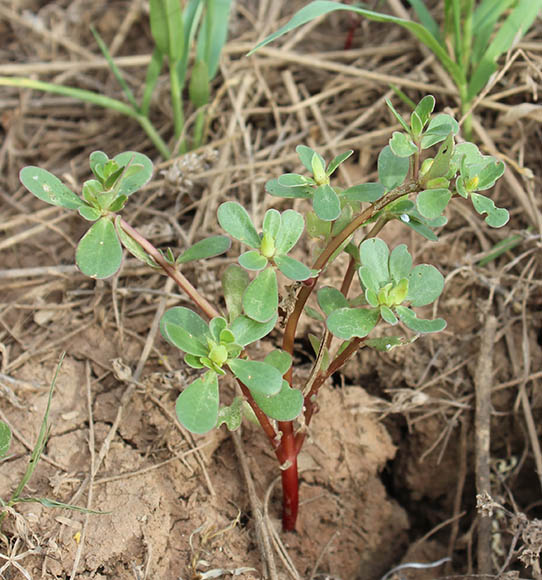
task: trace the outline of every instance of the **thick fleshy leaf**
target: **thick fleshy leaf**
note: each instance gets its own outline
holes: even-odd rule
[[[417,141],[423,129],[423,124],[421,119],[417,113],[414,110],[411,114],[410,121],[411,134]]]
[[[200,357],[186,353],[184,357],[184,362],[189,366],[192,368],[199,369],[205,368],[205,365],[201,363]]]
[[[386,104],[396,119],[401,125],[406,132],[408,133],[410,132],[410,128],[407,123],[402,116],[395,108],[389,99],[385,99]]]
[[[262,323],[256,321],[244,315],[238,316],[233,322],[230,327],[235,337],[235,342],[243,347],[257,341],[264,337],[272,331],[277,321],[278,315],[276,314],[268,322]]]
[[[34,195],[43,201],[52,205],[63,207],[70,209],[76,209],[87,204],[73,192],[55,176],[49,172],[41,168],[33,166],[27,166],[20,171],[19,178],[23,185]]]
[[[251,392],[258,393],[265,395],[275,395],[281,390],[282,384],[282,375],[280,371],[274,367],[264,362],[241,359],[234,359],[227,363],[232,372]]]
[[[238,258],[239,264],[244,268],[248,270],[257,271],[263,270],[267,266],[268,262],[267,258],[262,255],[259,251],[255,250],[251,250],[242,254]]]
[[[338,196],[331,186],[325,184],[320,186],[315,190],[313,200],[313,207],[316,214],[319,218],[325,221],[334,221],[340,214],[340,202]]]
[[[226,320],[222,317],[216,317],[209,321],[209,331],[212,337],[217,343],[221,342],[221,333],[226,330],[227,324]]]
[[[309,267],[297,260],[286,255],[277,255],[274,260],[276,265],[283,275],[292,280],[297,281],[301,281],[306,280],[312,276],[312,271]]]
[[[11,431],[8,425],[4,422],[0,420],[0,458],[6,455],[9,450],[11,442]]]
[[[254,392],[253,397],[260,409],[270,418],[280,421],[290,421],[296,418],[302,411],[304,401],[302,392],[300,390],[291,388],[285,380],[283,380],[281,389],[279,393],[273,396],[266,396]]]
[[[447,189],[439,188],[437,189],[428,189],[419,193],[416,199],[416,207],[422,216],[429,219],[433,219],[441,215],[448,204],[452,196],[451,192]]]
[[[312,160],[314,155],[317,155],[320,159],[321,163],[325,166],[325,161],[323,157],[318,153],[309,147],[302,145],[296,146],[296,151],[301,161],[304,166],[308,171],[312,172]]]
[[[422,319],[418,319],[415,313],[411,310],[403,306],[397,306],[396,311],[401,321],[409,328],[415,332],[423,334],[426,333],[440,332],[446,328],[446,321],[440,318],[430,320]]]
[[[293,187],[295,188],[300,187],[304,187],[308,185],[312,185],[315,183],[312,179],[300,174],[292,173],[287,173],[282,175],[278,179],[278,181],[281,186],[288,187]]]
[[[389,254],[389,250],[387,244],[382,240],[378,238],[371,238],[364,241],[360,246],[360,260],[363,266],[367,267],[371,271],[373,278],[377,281],[379,285],[389,280],[390,275],[388,266]]]
[[[394,348],[402,345],[408,344],[413,341],[408,340],[403,337],[393,336],[382,337],[373,339],[369,339],[364,342],[366,346],[375,350],[384,352],[388,352]]]
[[[329,330],[335,336],[347,340],[353,337],[365,337],[377,324],[379,317],[379,309],[349,308],[342,308],[332,312],[328,318],[326,323]]]
[[[277,236],[280,228],[281,222],[281,217],[280,212],[274,209],[268,209],[265,214],[262,226],[262,232],[269,234],[274,240]]]
[[[204,259],[214,257],[223,254],[231,247],[231,240],[225,236],[217,235],[199,241],[183,252],[176,260],[177,264],[181,264],[196,260]]]
[[[210,336],[209,328],[205,321],[195,312],[185,307],[175,307],[166,311],[162,317],[160,323],[160,329],[162,334],[165,339],[178,348],[189,354],[200,356],[207,356],[209,351],[207,341]]]
[[[98,166],[102,166],[106,164],[109,160],[108,155],[101,151],[95,151],[90,154],[89,159],[89,164],[92,172],[98,177],[100,177],[99,173],[96,172]]]
[[[393,325],[397,324],[398,320],[397,319],[390,308],[386,306],[382,305],[381,307],[380,305],[380,314],[383,320],[388,323],[388,324]]]
[[[381,183],[366,183],[351,187],[344,191],[342,195],[348,199],[361,202],[373,202],[381,198],[387,190]]]
[[[426,149],[446,139],[451,132],[452,136],[457,134],[459,130],[459,126],[456,120],[448,114],[439,114],[432,118],[422,138],[421,144],[422,149]]]
[[[102,218],[91,227],[79,242],[76,252],[76,262],[81,272],[90,277],[100,279],[108,278],[117,272],[121,266],[122,256],[122,248],[113,224],[111,220],[107,218]]]
[[[117,216],[115,220],[115,227],[120,240],[123,246],[135,257],[145,263],[154,268],[159,268],[159,267],[155,260],[143,249],[141,245],[125,232],[121,226],[121,217]]]
[[[345,152],[336,156],[330,163],[326,170],[327,176],[331,176],[338,167],[351,156],[354,152],[353,150],[349,150]]]
[[[151,160],[145,155],[137,152],[127,151],[117,155],[113,158],[119,165],[124,167],[129,166],[139,166],[142,168],[135,173],[128,173],[121,178],[121,185],[117,194],[128,196],[141,188],[151,179],[153,172],[153,165]]]
[[[317,300],[320,307],[327,317],[330,313],[339,308],[345,308],[349,306],[348,301],[342,293],[337,289],[333,287],[321,287],[317,293]]]
[[[266,182],[265,189],[267,193],[275,197],[290,198],[312,198],[313,194],[313,190],[312,186],[302,187],[289,187],[281,185],[278,179],[273,179]]]
[[[265,358],[264,361],[274,367],[281,372],[282,375],[284,375],[292,365],[292,358],[290,354],[284,351],[276,349],[278,350],[271,351]]]
[[[424,126],[430,118],[435,106],[435,98],[431,95],[425,95],[421,100],[416,107],[414,111],[419,117],[421,121]]]
[[[383,184],[387,190],[391,190],[403,183],[408,174],[409,168],[409,159],[404,157],[399,157],[394,154],[389,145],[388,144],[381,152],[378,157],[378,170],[379,182]]]
[[[209,431],[215,427],[217,422],[219,405],[219,392],[217,375],[213,372],[208,372],[202,377],[197,379],[188,386],[178,397],[176,403],[176,414],[179,421],[182,425],[192,433],[203,434]]]
[[[227,406],[223,406],[219,409],[216,427],[218,428],[224,423],[229,431],[235,431],[240,427],[242,420],[242,413],[243,397],[235,397],[231,405]]]
[[[412,257],[408,251],[406,244],[401,244],[396,246],[391,253],[389,260],[389,266],[390,274],[395,283],[397,283],[402,279],[408,277],[409,274],[412,268]]]
[[[278,306],[278,285],[275,270],[272,268],[267,268],[258,275],[249,285],[245,291],[242,301],[245,313],[251,318],[259,322],[266,322],[270,320],[275,316]]]
[[[454,139],[451,132],[441,145],[437,154],[433,160],[430,168],[423,178],[423,183],[427,184],[429,181],[446,176],[450,172],[450,167],[454,152]]]
[[[484,156],[484,166],[478,174],[478,178],[477,191],[482,191],[491,188],[499,178],[504,174],[505,166],[503,162],[489,156]]]
[[[501,208],[497,208],[492,200],[482,195],[475,193],[471,193],[471,197],[474,208],[478,213],[482,215],[485,213],[487,216],[484,221],[490,226],[497,228],[504,226],[509,220],[509,212],[505,209]]]
[[[431,303],[439,297],[444,287],[444,279],[442,275],[434,266],[426,264],[422,264],[414,267],[408,276],[409,284],[406,300],[411,302],[414,307],[423,306]]]
[[[277,254],[287,254],[295,245],[303,233],[304,227],[304,220],[301,214],[294,210],[287,210],[282,213],[280,227],[275,240]]]
[[[405,134],[400,132],[393,132],[392,137],[390,140],[389,145],[393,153],[397,156],[403,158],[407,158],[411,156],[417,152],[418,148],[413,142],[411,138]]]
[[[245,291],[250,282],[249,274],[242,268],[236,264],[232,264],[223,272],[221,280],[223,293],[230,321],[234,321],[242,312],[242,298]]]
[[[226,202],[221,204],[218,210],[217,215],[219,223],[224,230],[236,239],[257,250],[260,246],[260,238],[247,212],[239,203],[233,202]]]
[[[309,306],[305,306],[304,311],[307,316],[314,319],[319,321],[322,322],[325,320],[321,313],[315,309]]]
[[[101,212],[93,207],[89,207],[91,206],[84,204],[78,207],[78,212],[85,220],[93,222],[97,220],[102,216]]]

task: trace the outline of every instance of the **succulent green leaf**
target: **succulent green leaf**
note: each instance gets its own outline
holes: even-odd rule
[[[422,149],[426,149],[436,144],[445,140],[450,134],[454,135],[458,133],[459,129],[459,125],[455,119],[449,115],[445,114],[439,114],[432,118],[422,138],[421,144]]]
[[[450,170],[450,165],[454,152],[454,139],[452,134],[450,133],[439,148],[439,150],[433,161],[429,170],[424,176],[424,183],[434,179],[446,176]]]
[[[278,288],[276,274],[274,268],[267,268],[260,273],[249,285],[245,291],[242,301],[244,310],[247,315],[258,322],[266,322],[270,320],[275,316],[278,306]]]
[[[277,254],[287,254],[295,245],[303,233],[304,225],[304,220],[302,215],[294,210],[285,210],[281,216],[281,224],[275,240]]]
[[[229,431],[235,431],[240,427],[242,420],[242,413],[243,397],[235,397],[231,405],[222,407],[219,409],[216,427],[218,428],[224,423]]]
[[[205,365],[201,364],[200,357],[187,353],[186,353],[184,357],[184,362],[189,366],[192,368],[199,369],[205,368]]]
[[[407,214],[403,214],[400,218],[403,223],[411,229],[428,240],[431,241],[438,241],[438,237],[427,224],[414,218]]]
[[[185,307],[174,307],[166,311],[162,317],[160,323],[160,329],[164,338],[173,345],[187,353],[198,356],[207,356],[209,351],[208,344],[208,339],[211,338],[209,328],[205,321],[195,312]]]
[[[85,220],[90,221],[94,221],[98,220],[101,216],[101,212],[93,207],[83,204],[78,208],[78,212]]]
[[[254,392],[253,397],[260,409],[269,417],[278,421],[290,421],[296,418],[302,411],[304,401],[303,396],[300,390],[291,388],[285,380],[283,380],[281,389],[279,393],[273,396],[267,396]]]
[[[421,119],[417,113],[414,110],[411,114],[410,121],[411,135],[417,140],[421,134],[423,128],[423,124]]]
[[[241,359],[237,359],[228,361],[228,365],[234,375],[252,392],[270,396],[276,394],[281,390],[282,384],[282,375],[280,371],[274,367],[264,362]]]
[[[439,217],[447,206],[452,196],[451,192],[447,189],[439,188],[437,189],[428,189],[419,193],[416,199],[416,206],[421,215],[426,218],[431,219]]]
[[[107,218],[102,218],[94,224],[80,240],[76,252],[76,262],[81,272],[90,277],[100,279],[108,278],[117,272],[121,266],[122,256],[122,248],[116,233],[115,228],[111,220]]]
[[[296,151],[298,155],[301,162],[308,171],[312,172],[312,160],[314,155],[318,156],[323,166],[325,166],[325,161],[323,157],[318,153],[309,147],[302,145],[296,146]]]
[[[11,442],[11,431],[8,425],[4,422],[0,420],[0,458],[6,455],[9,450]]]
[[[483,156],[484,165],[478,175],[477,191],[482,191],[491,188],[499,178],[503,175],[505,167],[504,163],[495,159],[495,158],[488,156]]]
[[[435,98],[431,95],[427,95],[423,97],[416,107],[414,111],[422,122],[423,126],[427,123],[430,118],[435,106]]]
[[[33,195],[49,204],[62,207],[69,209],[77,209],[86,204],[74,193],[55,176],[49,172],[41,168],[33,166],[27,166],[20,171],[19,178],[22,183]]]
[[[414,267],[408,276],[409,284],[406,300],[410,301],[412,305],[416,307],[426,305],[431,303],[440,296],[444,287],[444,279],[442,275],[434,266],[426,264],[422,264]]]
[[[272,196],[286,198],[306,198],[304,199],[312,198],[313,194],[312,186],[300,187],[289,187],[280,184],[279,179],[273,179],[266,182],[265,187],[266,192]]]
[[[369,339],[364,342],[366,346],[375,350],[384,352],[388,352],[394,348],[408,344],[413,341],[403,338],[405,337],[391,336],[382,337],[373,339]]]
[[[92,172],[96,177],[103,178],[103,176],[100,171],[100,167],[105,165],[109,160],[108,156],[104,152],[100,151],[95,151],[90,154],[89,159],[89,164]]]
[[[276,368],[283,376],[288,370],[292,364],[292,358],[290,354],[282,350],[277,349],[272,351],[265,357],[264,362]]]
[[[389,145],[394,155],[403,158],[407,158],[411,156],[419,150],[410,137],[400,132],[393,132],[392,137],[389,142]]]
[[[309,267],[297,260],[287,255],[277,255],[274,260],[276,265],[283,275],[292,280],[297,281],[301,281],[306,280],[312,276],[312,271]]]
[[[313,207],[316,214],[319,218],[325,221],[333,221],[339,216],[341,211],[339,198],[331,186],[327,184],[322,184],[314,191]]]
[[[214,317],[209,323],[209,331],[212,337],[217,343],[221,341],[221,335],[222,331],[226,330],[227,324],[226,320],[222,317]]]
[[[231,242],[226,236],[216,235],[199,241],[183,252],[176,260],[177,264],[183,264],[192,261],[214,257],[222,254],[229,250]]]
[[[288,173],[281,175],[278,179],[279,184],[284,187],[295,187],[293,188],[301,187],[305,187],[308,185],[312,185],[315,183],[312,179],[300,174],[292,173]]]
[[[176,414],[179,421],[182,425],[192,433],[203,434],[209,431],[215,427],[218,419],[219,400],[218,379],[216,373],[210,371],[190,384],[178,397],[176,403]]]
[[[259,249],[260,245],[260,238],[253,224],[247,211],[238,202],[226,202],[220,205],[217,214],[219,223],[224,230],[236,239],[255,249]]]
[[[388,281],[390,277],[388,264],[389,256],[389,250],[387,244],[382,240],[378,238],[370,238],[360,244],[360,260],[363,266],[367,267],[370,271],[375,281],[380,285]]]
[[[153,172],[153,165],[151,160],[145,155],[138,152],[130,151],[126,151],[115,156],[113,161],[124,167],[140,166],[142,168],[135,173],[129,171],[121,177],[121,184],[118,191],[118,195],[124,195],[129,196],[142,187],[151,179]]]
[[[281,223],[281,217],[280,212],[274,209],[269,209],[265,214],[262,226],[262,231],[268,234],[274,239],[276,238],[280,229]]]
[[[398,321],[398,320],[390,308],[384,305],[380,305],[380,316],[381,314],[383,320],[389,324],[392,325],[396,325]]]
[[[383,184],[388,191],[402,184],[407,176],[409,169],[409,159],[404,157],[399,157],[394,154],[389,145],[380,152],[378,159],[378,170],[379,182]]]
[[[386,98],[385,100],[388,107],[394,116],[401,125],[406,132],[410,134],[410,128],[407,123],[402,116],[394,107],[390,100]]]
[[[230,327],[235,337],[235,342],[243,347],[259,340],[264,337],[272,331],[277,321],[278,315],[276,314],[268,322],[262,323],[256,321],[244,315],[238,316],[233,322]]]
[[[365,337],[377,324],[379,317],[379,309],[351,308],[341,308],[332,312],[327,319],[326,323],[329,330],[335,336],[347,340],[353,337]]]
[[[135,257],[153,268],[159,268],[159,267],[155,260],[144,250],[140,244],[124,231],[121,225],[121,217],[117,216],[115,220],[115,227],[120,240],[122,244],[128,251],[131,254]]]
[[[344,197],[350,200],[362,202],[372,202],[376,201],[382,197],[386,191],[386,187],[380,183],[366,183],[359,185],[353,186],[345,190],[342,194]]]
[[[127,199],[128,199],[126,195],[118,195],[109,206],[109,211],[112,212],[118,212],[123,209],[123,208],[126,203]]]
[[[325,163],[322,162],[321,158],[318,154],[314,154],[311,161],[312,171],[315,182],[319,185],[322,185],[329,182],[329,178],[325,171]]]
[[[484,221],[490,226],[497,228],[504,226],[509,220],[509,212],[505,209],[496,207],[494,203],[491,199],[476,193],[471,193],[472,202],[475,209],[478,213],[482,215],[485,213],[487,216]]]
[[[418,319],[415,313],[407,307],[401,306],[397,306],[396,311],[401,321],[409,328],[415,332],[420,334],[438,332],[442,331],[446,327],[446,323],[443,319],[439,318],[431,320],[422,319]]]
[[[394,282],[397,283],[408,276],[412,268],[412,257],[408,251],[406,244],[401,244],[396,246],[391,253],[389,260],[389,268],[391,276]]]
[[[324,318],[319,311],[309,306],[305,306],[304,310],[307,316],[321,322],[325,321],[324,320]]]
[[[224,272],[221,280],[223,293],[225,300],[230,322],[236,320],[238,316],[242,313],[242,298],[245,291],[250,282],[249,274],[242,268],[236,264],[231,264]]]
[[[240,265],[248,270],[257,271],[263,270],[267,266],[268,262],[267,258],[263,256],[256,250],[251,250],[244,253],[239,256],[238,259]]]
[[[319,289],[317,293],[317,300],[320,307],[327,317],[332,312],[340,308],[345,308],[349,306],[348,301],[344,295],[337,289],[333,287],[326,286]]]
[[[326,171],[328,177],[332,175],[339,166],[351,156],[354,152],[353,150],[349,150],[345,152],[336,156],[330,163]]]

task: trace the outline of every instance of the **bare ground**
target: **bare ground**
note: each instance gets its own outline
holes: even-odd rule
[[[266,568],[276,569],[275,578],[377,580],[402,562],[417,564],[386,578],[471,578],[479,568],[480,518],[476,511],[475,458],[490,466],[492,498],[509,511],[495,509],[487,498],[482,502],[491,523],[488,550],[493,578],[540,578],[542,456],[540,451],[542,314],[540,166],[542,153],[538,97],[542,43],[541,21],[508,57],[506,70],[476,107],[475,139],[485,151],[502,155],[509,170],[491,196],[511,211],[512,220],[503,230],[489,230],[464,204],[451,204],[449,225],[436,245],[392,227],[382,233],[389,243],[409,242],[416,260],[437,264],[448,280],[437,310],[449,322],[446,331],[385,355],[362,351],[325,390],[301,459],[301,513],[296,533],[280,533],[280,489],[276,461],[259,429],[247,424],[235,438],[223,430],[197,438],[182,430],[174,418],[174,402],[189,374],[180,357],[156,332],[157,314],[167,306],[187,303],[164,278],[128,259],[118,277],[104,282],[88,281],[73,268],[74,246],[86,226],[74,216],[43,205],[20,186],[17,173],[26,164],[42,165],[78,189],[88,176],[88,153],[101,148],[111,155],[136,148],[154,159],[158,167],[152,182],[128,205],[128,219],[159,246],[181,248],[217,230],[214,210],[226,198],[244,201],[256,217],[269,207],[290,207],[263,194],[265,180],[296,169],[295,145],[309,144],[329,156],[353,147],[356,155],[339,176],[345,186],[374,177],[377,155],[395,127],[383,100],[393,82],[415,100],[431,90],[440,110],[457,111],[454,90],[433,59],[400,29],[361,22],[349,51],[342,48],[353,21],[345,14],[304,28],[248,59],[244,55],[256,42],[284,22],[300,2],[237,2],[215,94],[208,146],[192,154],[164,163],[131,120],[63,97],[4,88],[0,92],[2,140],[0,157],[0,416],[14,432],[12,452],[0,465],[0,498],[8,498],[23,473],[45,409],[49,386],[61,352],[66,352],[53,400],[50,439],[27,493],[106,512],[98,516],[22,503],[7,515],[0,551],[0,569],[5,578],[188,579],[219,577],[263,578]],[[88,28],[94,24],[116,53],[136,92],[141,92],[151,44],[146,12],[141,2],[36,1],[0,2],[1,74],[24,74],[120,96],[120,89],[107,71]],[[186,274],[212,300],[221,270],[232,258],[217,258]],[[153,105],[156,122],[166,138],[172,133],[165,76]],[[522,243],[482,267],[478,263],[500,240],[519,233]],[[491,453],[479,456],[479,423],[491,418]],[[310,369],[308,344],[298,344],[299,377]],[[262,550],[257,541],[259,502],[270,549]],[[389,0],[389,9],[401,16],[402,4]],[[451,560],[436,567],[426,566],[447,556]]]

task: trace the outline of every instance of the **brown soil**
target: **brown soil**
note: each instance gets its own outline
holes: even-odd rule
[[[329,156],[353,147],[356,155],[339,176],[345,185],[375,178],[376,156],[389,137],[394,122],[384,103],[390,75],[416,101],[433,85],[439,110],[458,108],[438,67],[403,30],[361,21],[351,50],[342,50],[352,19],[344,13],[284,38],[252,58],[244,58],[248,49],[284,22],[302,2],[245,1],[235,3],[230,36],[217,80],[208,147],[165,164],[134,121],[64,97],[1,87],[0,96],[2,141],[0,156],[0,418],[11,426],[15,438],[9,456],[0,463],[0,498],[7,500],[24,472],[46,408],[49,388],[60,354],[66,352],[53,398],[49,441],[25,494],[99,510],[102,515],[47,508],[38,503],[20,503],[7,513],[0,545],[0,578],[186,579],[230,577],[262,579],[271,556],[258,547],[254,501],[261,503],[279,579],[377,580],[402,563],[415,564],[385,577],[391,579],[473,578],[477,568],[478,525],[475,477],[477,396],[486,384],[491,397],[491,475],[492,498],[508,512],[482,501],[491,516],[491,578],[540,578],[542,457],[539,444],[542,412],[541,140],[539,104],[542,27],[539,21],[511,56],[517,58],[476,109],[475,141],[506,156],[510,177],[501,180],[491,197],[511,211],[511,222],[502,230],[490,230],[465,204],[452,204],[440,243],[432,244],[392,225],[381,234],[390,243],[408,242],[417,262],[436,263],[448,280],[436,309],[449,322],[446,331],[385,354],[362,350],[323,391],[301,459],[300,514],[296,532],[283,534],[280,529],[280,485],[276,460],[259,428],[243,423],[238,446],[224,427],[205,436],[190,436],[174,419],[174,401],[190,375],[180,354],[163,341],[152,322],[160,308],[187,303],[160,275],[128,259],[119,276],[101,283],[84,278],[73,266],[75,241],[86,231],[83,220],[37,201],[20,186],[17,173],[25,164],[44,166],[78,190],[88,175],[88,153],[101,148],[111,155],[131,149],[147,153],[158,166],[153,182],[132,198],[126,217],[158,246],[180,248],[216,231],[215,208],[226,199],[240,199],[258,216],[271,206],[283,209],[292,205],[263,195],[264,181],[298,167],[294,146],[307,143]],[[152,48],[146,14],[139,1],[25,1],[0,3],[1,74],[21,74],[122,96],[110,72],[93,62],[99,53],[88,26],[94,24],[118,57],[142,55],[136,65],[123,64],[137,95],[142,92],[146,59]],[[233,257],[211,259],[197,271],[187,265],[185,273],[212,301],[222,269]],[[165,75],[153,103],[154,119],[166,138],[172,134]],[[500,240],[520,233],[523,243],[481,268],[477,263]],[[309,371],[308,344],[298,343],[297,381]],[[498,321],[490,353],[480,347],[493,316]],[[256,497],[248,493],[242,463],[248,465]],[[363,70],[389,76],[382,79],[362,75]],[[400,13],[401,3],[390,1],[388,9]],[[280,332],[272,333],[273,346],[280,346]],[[434,567],[426,566],[447,556],[450,561]]]

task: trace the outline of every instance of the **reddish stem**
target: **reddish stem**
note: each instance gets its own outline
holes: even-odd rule
[[[279,422],[279,428],[282,433],[280,448],[277,453],[277,457],[281,465],[281,475],[283,495],[283,531],[294,531],[297,517],[299,502],[299,487],[297,463],[298,450],[296,444],[293,428],[293,421]]]

